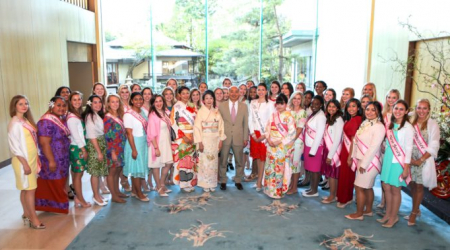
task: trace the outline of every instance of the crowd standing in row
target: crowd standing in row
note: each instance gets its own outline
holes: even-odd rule
[[[276,199],[297,193],[297,186],[311,186],[301,196],[317,198],[320,179],[324,176],[328,181],[329,195],[321,199],[323,204],[337,203],[337,207],[344,208],[353,202],[356,192],[357,212],[345,216],[351,220],[363,220],[365,216],[373,216],[374,186],[376,177],[381,173],[383,196],[381,206],[387,208],[384,217],[378,220],[385,227],[392,227],[398,220],[398,212],[401,201],[401,187],[410,184],[413,198],[412,212],[406,217],[409,225],[415,225],[416,217],[420,215],[419,206],[423,198],[423,187],[434,188],[436,184],[434,162],[439,146],[439,126],[430,116],[430,102],[425,99],[418,100],[414,111],[410,113],[409,105],[400,98],[399,90],[391,89],[382,104],[376,100],[376,87],[372,82],[364,85],[360,99],[356,99],[354,88],[344,88],[339,102],[335,91],[323,81],[314,82],[314,91],[307,90],[304,82],[296,85],[274,81],[268,87],[264,84],[255,85],[253,81],[234,87],[230,79],[225,78],[222,87],[211,90],[202,82],[197,90],[179,86],[175,79],[170,79],[161,94],[157,94],[147,87],[143,89],[137,84],[120,86],[117,94],[108,94],[103,83],[95,83],[83,110],[83,94],[64,86],[58,89],[48,105],[48,111],[35,123],[26,97],[22,95],[13,96],[10,105],[11,120],[8,127],[9,144],[13,156],[12,162],[23,208],[23,221],[36,230],[45,228],[36,215],[36,210],[68,214],[69,199],[73,198],[77,207],[91,207],[83,196],[81,179],[85,170],[90,174],[94,203],[102,207],[109,202],[102,194],[111,193],[111,202],[124,203],[130,195],[143,202],[150,201],[145,193],[154,190],[163,198],[173,191],[166,186],[176,184],[185,192],[192,192],[197,185],[207,192],[214,192],[218,185],[224,192],[227,188],[227,170],[237,169],[233,180],[237,189],[243,190],[242,181],[256,181],[254,189]],[[245,177],[244,170],[252,165],[252,173]],[[69,186],[69,175],[73,181]],[[124,192],[119,188],[119,181]]]

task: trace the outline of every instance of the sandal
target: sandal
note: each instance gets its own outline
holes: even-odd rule
[[[249,182],[253,181],[258,178],[258,176],[253,174],[249,174],[251,175],[247,176],[244,178],[244,182]]]

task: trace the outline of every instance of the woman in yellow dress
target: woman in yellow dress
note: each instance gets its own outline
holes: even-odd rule
[[[12,118],[8,126],[8,139],[9,145],[12,155],[12,165],[15,173],[16,185],[17,189],[21,191],[20,198],[24,213],[22,217],[24,224],[29,223],[30,228],[39,229],[44,229],[45,225],[40,222],[36,214],[35,205],[35,193],[37,186],[37,175],[39,171],[40,162],[38,156],[38,148],[37,129],[30,110],[28,99],[22,95],[15,95],[10,102],[10,115]]]

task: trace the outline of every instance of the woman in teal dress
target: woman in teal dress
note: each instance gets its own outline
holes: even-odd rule
[[[381,179],[385,195],[386,205],[386,212],[383,218],[377,220],[384,225],[381,226],[391,228],[398,221],[398,213],[401,201],[401,187],[406,187],[410,180],[410,166],[413,144],[413,137],[414,131],[412,126],[408,121],[408,112],[409,106],[404,100],[398,100],[394,105],[392,114],[390,124],[386,133],[386,148],[382,166]]]

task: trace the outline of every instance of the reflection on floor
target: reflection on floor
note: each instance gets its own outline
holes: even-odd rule
[[[277,202],[269,198],[261,192],[257,193],[252,187],[253,183],[245,183],[243,191],[238,191],[232,182],[228,181],[228,190],[224,192],[218,189],[214,193],[204,194],[198,187],[194,193],[183,193],[176,187],[170,187],[174,191],[167,197],[158,197],[156,192],[149,193],[150,203],[145,203],[131,197],[126,204],[110,204],[103,208],[96,207],[85,209],[71,207],[69,215],[42,213],[38,216],[49,227],[45,230],[32,230],[23,226],[20,218],[21,210],[11,168],[0,169],[0,184],[2,224],[0,228],[0,249],[138,249],[185,249],[203,246],[207,249],[344,249],[421,249],[450,249],[450,229],[447,224],[422,207],[422,216],[416,227],[408,227],[403,219],[391,229],[382,228],[376,220],[379,216],[365,217],[364,221],[349,221],[343,216],[356,210],[354,204],[344,209],[337,209],[335,204],[327,205],[320,204],[320,198],[303,198],[298,194],[286,197]],[[411,201],[408,195],[403,195],[400,217],[409,214]],[[83,181],[86,197],[91,199],[89,176],[85,175]],[[378,186],[375,191],[379,198],[380,190]],[[178,210],[186,205],[190,208]],[[321,195],[327,194],[321,190]]]

